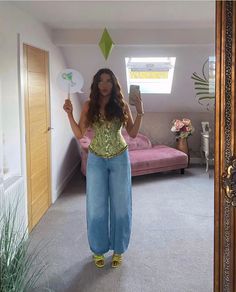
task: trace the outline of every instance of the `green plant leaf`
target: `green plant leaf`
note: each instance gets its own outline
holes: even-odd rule
[[[198,99],[198,101],[201,105],[200,101],[205,100],[211,100],[215,99],[215,93],[213,93],[210,91],[214,89],[214,82],[210,81],[209,80],[206,76],[205,71],[206,64],[208,63],[208,58],[204,63],[202,67],[202,76],[199,76],[195,71],[190,78],[194,80],[194,88],[196,92],[196,96]]]
[[[207,96],[203,97],[199,97],[199,100],[210,99],[215,99],[215,96]]]
[[[19,200],[15,206],[5,206],[4,210],[1,210],[0,223],[0,292],[26,292],[33,288],[47,268],[46,264],[39,260],[40,249],[35,249],[30,254],[29,249],[29,239],[27,239],[27,230],[23,230],[23,225],[17,222],[17,213]]]

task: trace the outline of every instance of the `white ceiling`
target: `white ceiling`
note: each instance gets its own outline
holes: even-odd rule
[[[192,112],[201,110],[201,106],[195,102],[192,81],[190,77],[193,71],[201,72],[202,61],[207,56],[214,54],[215,19],[215,1],[177,1],[70,1],[34,1],[10,1],[14,5],[28,13],[50,28],[52,40],[55,45],[60,46],[68,67],[81,71],[86,81],[83,88],[84,93],[83,98],[89,95],[91,77],[98,68],[109,67],[117,74],[125,94],[127,97],[126,82],[124,71],[124,56],[174,56],[178,57],[177,72],[173,84],[173,93],[168,97],[161,95],[142,95],[145,105],[145,111],[155,112],[176,111]],[[115,48],[108,60],[104,60],[98,45],[104,26],[111,33]]]
[[[160,29],[173,28],[177,29],[184,28],[207,28],[215,26],[215,1],[164,1],[88,1],[12,1],[10,2],[23,10],[29,13],[52,29],[98,29],[106,27],[109,29]]]

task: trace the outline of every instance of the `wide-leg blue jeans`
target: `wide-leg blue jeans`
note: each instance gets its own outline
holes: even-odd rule
[[[131,169],[128,150],[124,150],[121,154],[111,158],[106,158],[100,157],[90,152],[88,154],[86,177],[86,191],[87,195],[86,199],[87,219],[87,225],[88,239],[91,251],[96,254],[102,254],[112,250],[116,253],[121,254],[125,252],[128,247],[130,238],[131,230],[132,206],[131,181]]]

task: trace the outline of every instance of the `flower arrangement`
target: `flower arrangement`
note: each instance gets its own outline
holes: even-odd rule
[[[176,137],[176,139],[182,138],[186,138],[190,136],[194,132],[194,128],[191,123],[191,120],[189,119],[183,118],[182,120],[176,119],[172,121],[172,124],[171,131],[175,133]]]

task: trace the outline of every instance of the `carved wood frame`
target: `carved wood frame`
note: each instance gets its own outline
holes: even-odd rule
[[[216,97],[215,120],[215,176],[214,185],[215,189],[214,232],[214,292],[236,292],[236,207],[234,206],[236,194],[236,181],[233,175],[235,173],[236,135],[236,119],[235,114],[236,108],[236,81],[235,77],[236,63],[236,57],[235,53],[236,45],[236,1],[216,1]]]

